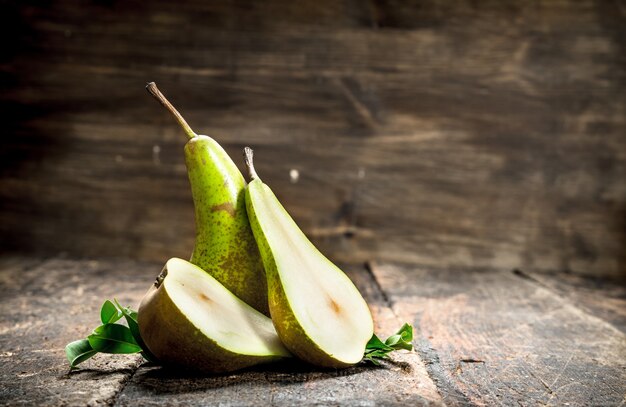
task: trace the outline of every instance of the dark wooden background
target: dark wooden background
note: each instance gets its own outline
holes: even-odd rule
[[[556,270],[617,277],[626,275],[626,5],[625,1],[356,1],[52,1],[1,2],[0,103],[0,249],[5,252],[82,257],[124,257],[163,262],[170,256],[188,256],[194,240],[193,213],[182,150],[186,137],[167,114],[144,91],[145,82],[156,81],[198,132],[214,136],[240,165],[243,146],[255,148],[259,174],[274,190],[308,235],[335,259],[347,262],[372,260],[409,262],[432,268],[521,268],[534,271]],[[289,171],[299,170],[299,181],[291,183]]]

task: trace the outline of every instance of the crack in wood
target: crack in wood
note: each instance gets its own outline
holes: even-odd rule
[[[415,333],[420,333],[420,321],[418,315],[413,323],[414,331],[414,351],[416,351],[425,367],[429,377],[434,382],[438,392],[445,404],[460,405],[474,405],[467,395],[450,381],[441,362],[437,352],[426,338],[422,336],[419,339],[415,338]],[[365,268],[371,276],[380,295],[385,303],[394,313],[398,317],[393,308],[393,303],[376,277],[376,262],[370,261],[365,263]]]
[[[366,270],[373,281],[375,288],[376,288],[384,303],[386,305],[393,310],[393,303],[384,290],[383,290],[381,285],[377,279],[373,269],[377,266],[374,261],[369,261],[364,264],[365,271]]]
[[[464,358],[460,360],[460,362],[465,363],[483,363],[484,365],[485,361],[483,360],[471,358]]]
[[[132,367],[131,371],[127,377],[121,381],[118,391],[114,394],[106,404],[109,406],[113,406],[117,405],[117,403],[122,394],[123,394],[124,390],[132,380],[135,375],[143,363],[143,360]]]

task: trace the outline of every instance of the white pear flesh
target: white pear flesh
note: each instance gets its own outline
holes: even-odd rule
[[[277,330],[286,347],[296,355],[314,364],[333,367],[341,367],[357,363],[362,359],[365,347],[373,333],[373,323],[371,314],[365,301],[350,279],[311,243],[280,203],[270,188],[256,178],[248,186],[247,203],[254,234],[260,249],[268,277],[270,312]],[[308,341],[304,341],[293,334],[293,322],[300,326]],[[294,318],[284,319],[284,308],[287,304]],[[306,349],[315,346],[319,349]],[[285,298],[288,304],[282,303]]]
[[[168,261],[164,269],[166,273],[162,281],[155,284],[144,298],[140,306],[138,315],[140,331],[144,341],[152,353],[161,361],[200,370],[217,372],[233,370],[290,355],[282,344],[270,319],[236,297],[215,279],[198,267],[182,259],[174,258]]]

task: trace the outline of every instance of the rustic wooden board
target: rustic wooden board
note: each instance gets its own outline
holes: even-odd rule
[[[4,36],[0,67],[4,138],[0,138],[0,247],[6,251],[84,256],[124,256],[153,260],[190,251],[193,243],[193,215],[182,155],[184,137],[164,111],[143,92],[143,83],[156,80],[199,132],[215,135],[237,162],[244,144],[256,147],[259,171],[310,236],[332,257],[352,262],[373,258],[409,261],[433,267],[498,267],[618,275],[626,270],[624,221],[626,164],[625,18],[622,3],[567,0],[541,3],[513,1],[315,1],[297,2],[274,0],[259,3],[187,1],[115,2],[3,2],[0,23],[16,35]],[[300,172],[298,183],[290,183],[289,170]]]
[[[111,404],[141,361],[137,356],[122,357],[96,356],[82,365],[80,371],[70,374],[64,348],[68,342],[85,337],[94,328],[99,325],[99,308],[104,299],[116,296],[122,303],[135,305],[149,284],[150,276],[158,275],[159,265],[121,261],[85,261],[53,260],[33,262],[23,258],[4,258],[0,259],[0,342],[2,369],[0,373],[0,404],[13,406],[54,405],[98,405]]]
[[[104,299],[116,297],[121,303],[136,305],[162,267],[158,264],[127,261],[76,261],[56,259],[40,262],[16,258],[2,258],[0,262],[0,298],[2,302],[0,322],[0,343],[3,368],[0,374],[0,405],[208,405],[318,405],[323,404],[350,405],[441,405],[441,398],[417,352],[400,354],[383,367],[359,366],[344,370],[321,370],[295,363],[263,367],[224,376],[203,376],[143,366],[139,357],[99,355],[81,365],[80,369],[70,374],[63,349],[66,343],[85,336],[98,324],[99,307]],[[362,268],[351,268],[350,275],[367,297],[376,318],[377,330],[383,336],[393,333],[401,324],[385,302],[371,275]]]
[[[256,405],[260,403],[271,405],[494,405],[620,405],[626,393],[626,335],[617,329],[615,302],[603,309],[601,298],[619,298],[619,287],[596,283],[596,288],[586,288],[576,276],[563,277],[508,272],[459,270],[454,271],[432,270],[406,265],[372,264],[369,271],[353,266],[346,269],[370,304],[381,337],[390,334],[405,320],[415,321],[417,352],[400,354],[382,368],[359,366],[344,370],[319,370],[295,363],[267,366],[222,376],[201,376],[143,365],[139,357],[99,355],[82,365],[78,371],[69,374],[63,348],[67,342],[84,336],[98,324],[98,308],[105,298],[117,297],[122,303],[136,305],[161,267],[158,263],[119,260],[81,261],[61,259],[40,260],[5,256],[0,259],[0,357],[4,368],[0,376],[0,405]]]
[[[446,404],[511,405],[595,405],[610,406],[623,405],[626,393],[626,335],[605,321],[578,308],[571,301],[539,284],[510,272],[457,272],[399,265],[373,264],[372,270],[400,318],[412,318],[418,328],[417,347]]]
[[[599,317],[610,323],[626,334],[626,280],[609,280],[566,273],[532,273],[516,270],[517,275],[525,276],[553,291],[569,299],[572,303],[590,313]]]

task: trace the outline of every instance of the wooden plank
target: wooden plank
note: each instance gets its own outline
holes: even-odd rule
[[[530,272],[515,270],[518,275],[527,277],[566,298],[578,307],[610,323],[626,334],[626,283],[622,280],[611,280],[603,278],[581,276],[569,273],[544,273]]]
[[[449,2],[437,0],[402,2],[308,1],[297,7],[290,2],[275,0],[258,5],[196,1],[104,4],[61,1],[31,5],[3,5],[2,23],[16,32],[3,53],[0,101],[6,118],[0,151],[0,246],[2,250],[53,255],[64,251],[77,256],[128,256],[153,261],[192,250],[194,232],[191,205],[182,156],[183,135],[164,111],[144,94],[143,83],[156,79],[199,132],[215,135],[237,162],[244,144],[257,148],[259,171],[310,236],[333,258],[356,262],[374,257],[441,267],[489,267],[571,271],[590,274],[621,275],[626,269],[623,226],[626,114],[623,40],[625,33],[623,11],[616,2],[576,1],[544,2]],[[300,171],[297,184],[289,179],[291,169]]]
[[[347,369],[333,370],[323,370],[297,363],[263,366],[237,373],[218,376],[200,376],[141,366],[115,401],[117,406],[156,405],[160,406],[173,405],[199,406],[207,404],[225,406],[287,406],[300,405],[304,406],[323,405],[357,406],[370,405],[442,405],[440,396],[433,382],[428,376],[424,365],[416,353],[399,353],[394,356],[393,361],[380,368],[360,365]],[[401,326],[401,322],[386,304],[382,295],[371,275],[362,268],[347,269],[349,275],[367,299],[376,321],[376,332],[384,336],[390,335]]]
[[[140,362],[140,357],[134,355],[118,357],[107,355],[98,355],[82,364],[79,371],[69,374],[69,366],[65,356],[64,347],[70,341],[86,337],[98,324],[99,308],[104,299],[117,297],[121,303],[136,306],[151,280],[161,270],[158,265],[125,261],[76,261],[56,259],[39,262],[23,258],[1,258],[0,263],[0,298],[1,302],[0,327],[0,341],[2,368],[0,375],[0,405],[104,405],[112,402]]]
[[[446,403],[471,403],[485,405],[622,405],[626,392],[626,335],[604,321],[583,311],[568,300],[538,284],[509,272],[488,271],[458,272],[388,264],[373,264],[373,273],[393,303],[393,309],[400,318],[412,318],[418,328],[418,348]]]

